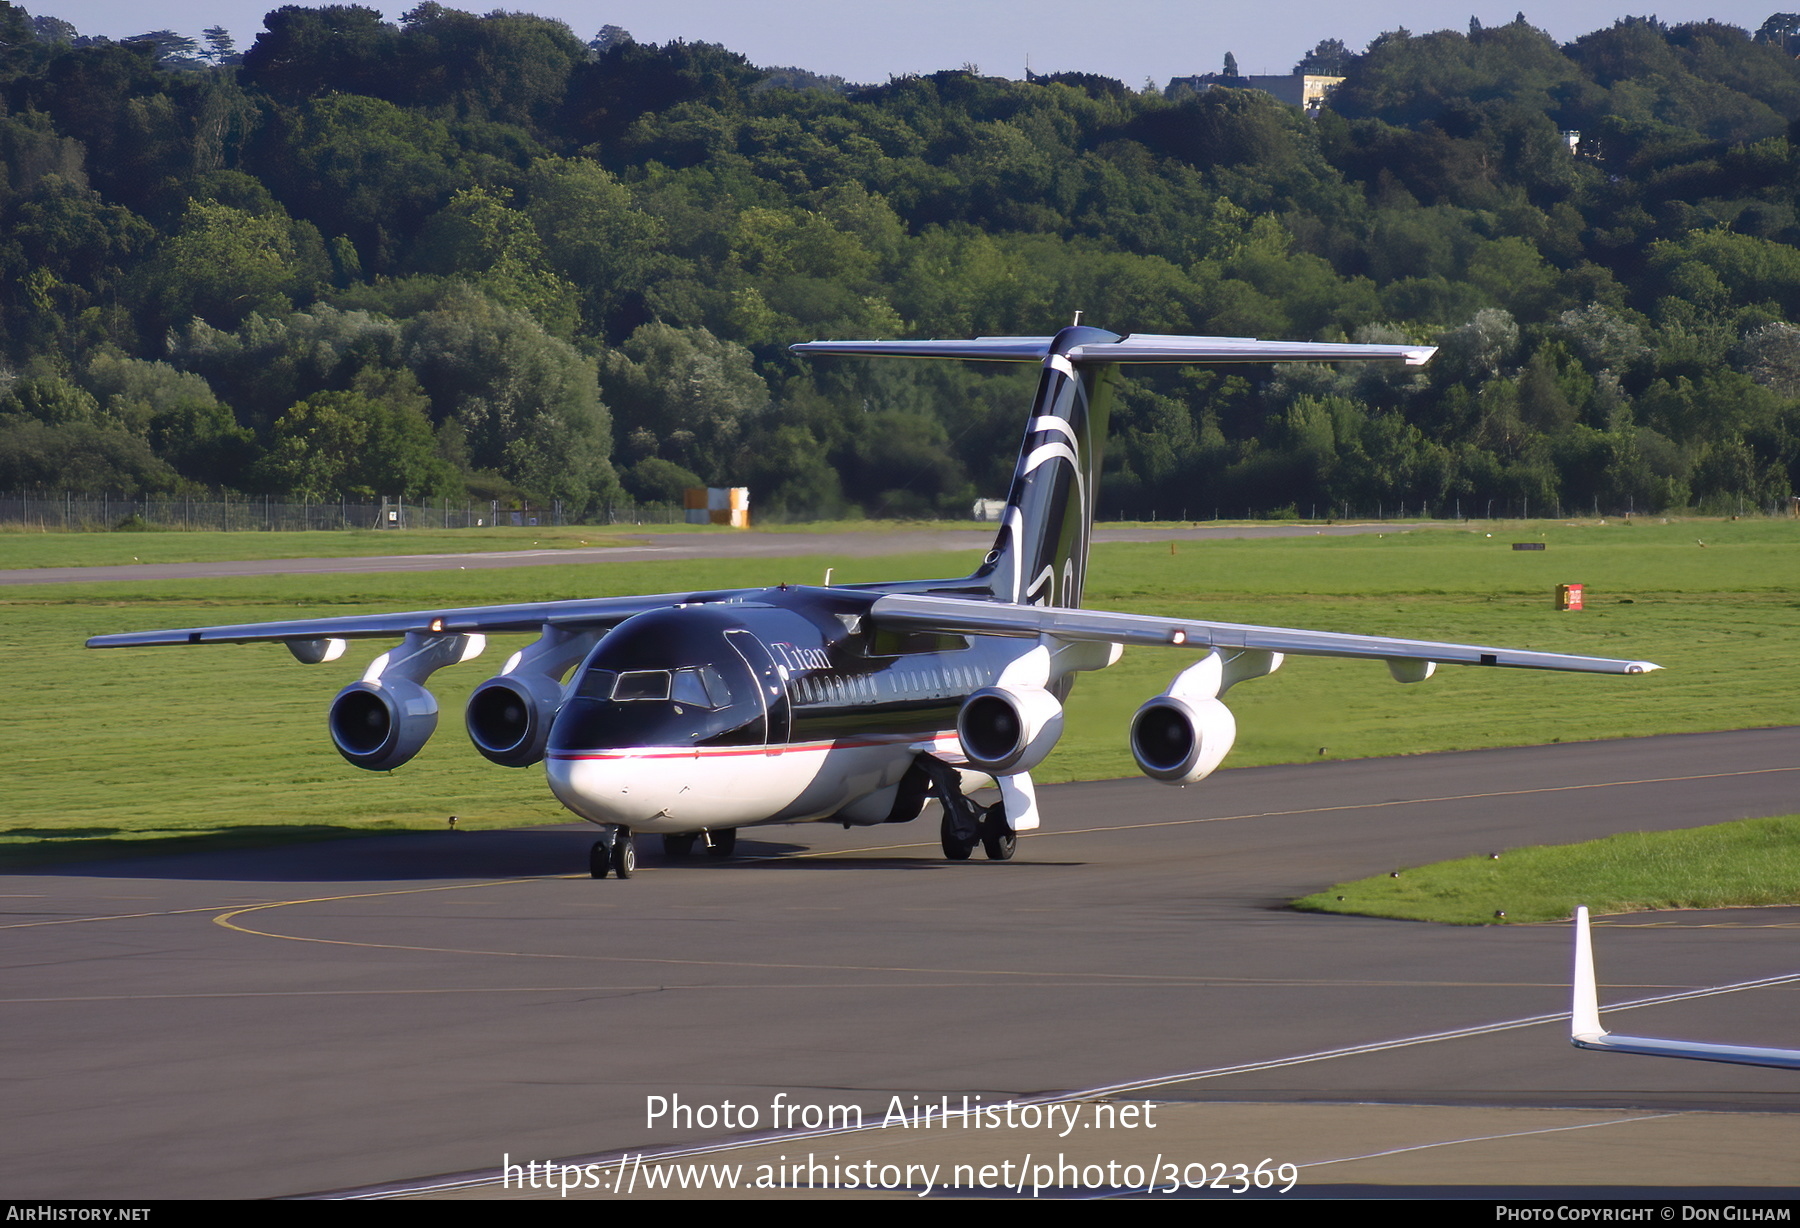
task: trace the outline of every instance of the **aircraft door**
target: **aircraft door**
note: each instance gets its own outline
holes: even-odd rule
[[[768,752],[779,755],[789,741],[791,714],[785,679],[773,656],[762,642],[751,632],[741,629],[730,629],[725,632],[727,641],[750,669],[757,681],[758,695],[765,713]]]

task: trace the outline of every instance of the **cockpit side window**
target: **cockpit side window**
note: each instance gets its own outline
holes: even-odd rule
[[[600,669],[589,669],[582,674],[576,690],[576,697],[600,700],[610,700],[612,696],[617,676],[615,671]]]
[[[717,670],[709,665],[697,668],[686,668],[675,671],[670,696],[674,702],[701,709],[717,709],[729,706],[731,693]]]
[[[696,670],[714,708],[726,708],[733,702],[732,691],[726,679],[717,669],[710,665],[705,665]]]

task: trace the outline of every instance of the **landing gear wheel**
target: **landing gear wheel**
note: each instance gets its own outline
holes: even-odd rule
[[[947,807],[940,823],[940,835],[943,852],[948,859],[958,861],[968,860],[973,850],[974,842],[965,842],[958,835],[953,817]]]
[[[672,858],[686,858],[692,854],[696,836],[690,832],[681,834],[666,834],[662,836],[662,846],[665,856]]]
[[[983,817],[981,841],[988,860],[1007,861],[1013,858],[1017,844],[1017,835],[1006,821],[1003,802],[990,806]]]
[[[594,843],[590,850],[589,859],[590,876],[595,879],[604,879],[612,867],[612,845],[610,840],[603,839]]]
[[[618,879],[629,879],[635,871],[636,861],[634,843],[629,833],[622,831],[614,839],[611,860],[613,869]]]
[[[733,855],[737,839],[737,829],[729,828],[707,832],[709,839],[707,850],[709,856],[715,858],[726,858]]]

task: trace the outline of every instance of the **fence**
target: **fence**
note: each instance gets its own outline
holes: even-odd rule
[[[201,530],[242,532],[365,529],[473,529],[582,523],[621,524],[684,524],[685,512],[678,503],[617,503],[580,522],[569,519],[559,501],[546,508],[497,508],[490,502],[461,501],[353,503],[349,501],[286,503],[262,496],[237,499],[139,499],[66,493],[61,496],[0,494],[0,527],[14,531]],[[1248,520],[1428,520],[1545,519],[1652,514],[1644,508],[1552,503],[1548,507],[1523,500],[1450,499],[1438,504],[1400,502],[1364,507],[1346,503],[1273,508],[1193,506],[1152,510],[1146,515],[1125,509],[1102,508],[1122,521],[1150,521],[1173,518],[1177,523],[1243,519]],[[1707,514],[1800,516],[1800,502],[1759,506],[1746,500],[1692,509]],[[764,524],[805,522],[807,517],[764,513],[756,519]]]
[[[264,496],[239,499],[135,499],[103,494],[98,496],[67,493],[59,496],[0,494],[0,527],[44,531],[100,531],[124,529],[237,531],[242,532],[365,529],[456,529],[513,526],[563,525],[570,523],[559,500],[545,508],[499,508],[488,502],[438,500],[408,503],[393,499],[375,503],[349,501],[285,503]],[[597,519],[602,523],[682,523],[684,514],[679,505],[622,503],[608,508]]]

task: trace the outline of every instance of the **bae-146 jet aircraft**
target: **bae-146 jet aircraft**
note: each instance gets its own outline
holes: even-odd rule
[[[401,639],[334,699],[327,719],[333,743],[351,764],[387,770],[411,760],[437,727],[438,708],[425,684],[435,670],[476,657],[491,633],[537,634],[471,695],[464,721],[477,751],[502,766],[546,764],[550,789],[567,808],[606,831],[589,856],[592,875],[630,877],[635,865],[632,832],[660,834],[668,854],[689,854],[698,837],[714,855],[729,855],[741,826],[820,820],[859,826],[913,820],[935,798],[946,856],[966,860],[978,844],[992,860],[1010,859],[1018,833],[1040,826],[1030,774],[1057,743],[1074,674],[1111,665],[1127,644],[1172,646],[1204,654],[1138,710],[1128,736],[1138,767],[1153,779],[1179,785],[1201,781],[1232,747],[1236,722],[1221,698],[1233,684],[1273,672],[1288,653],[1381,660],[1398,682],[1423,682],[1439,663],[1631,674],[1658,668],[1644,662],[1105,612],[1080,609],[1109,408],[1120,365],[1140,363],[1427,362],[1431,347],[1273,342],[1242,338],[1118,334],[1077,324],[1050,336],[941,341],[819,341],[792,347],[805,356],[883,356],[1038,364],[1042,372],[995,543],[974,573],[961,579],[658,594],[130,633],[93,638],[91,648],[282,641],[303,664],[335,661],[352,638]],[[992,780],[1002,800],[980,807],[966,794]]]

